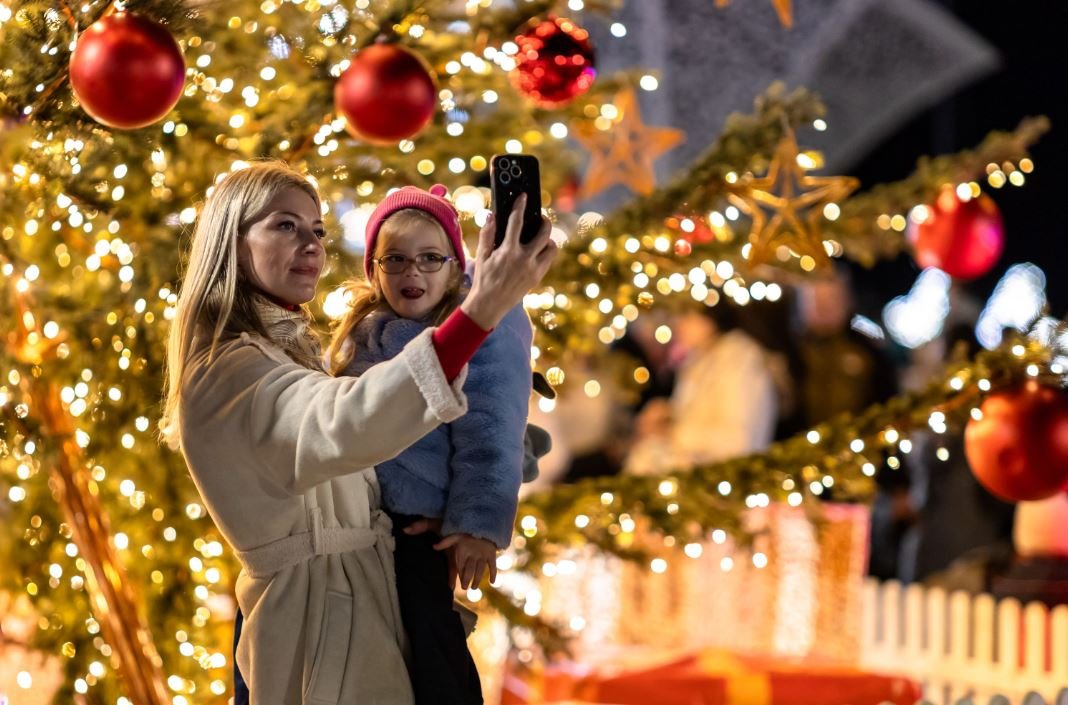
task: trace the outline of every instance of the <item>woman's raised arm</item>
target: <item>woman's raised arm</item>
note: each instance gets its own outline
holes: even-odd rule
[[[222,345],[210,363],[203,352],[193,359],[183,391],[180,418],[182,446],[188,456],[204,454],[204,458],[190,458],[194,466],[226,469],[228,452],[234,452],[233,462],[248,462],[236,456],[252,448],[256,467],[262,471],[262,478],[285,493],[299,494],[325,481],[373,466],[393,457],[440,424],[451,421],[465,413],[468,405],[461,390],[463,379],[448,383],[442,371],[428,331],[413,341],[394,359],[376,366],[360,377],[335,377],[277,359],[280,354],[251,336]]]

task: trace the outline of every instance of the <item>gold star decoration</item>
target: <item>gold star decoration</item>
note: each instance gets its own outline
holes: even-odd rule
[[[780,21],[783,26],[787,28],[792,27],[793,21],[792,4],[792,0],[771,0]],[[715,0],[717,8],[722,8],[727,6],[731,0]]]
[[[777,247],[783,244],[800,258],[800,267],[806,271],[829,265],[830,259],[822,237],[822,221],[837,218],[837,203],[854,191],[860,184],[855,178],[846,176],[810,176],[801,162],[812,161],[811,155],[800,153],[792,131],[787,131],[777,148],[766,174],[759,178],[747,176],[728,191],[728,200],[752,219],[747,259],[750,264],[757,265],[768,261]]]
[[[633,192],[648,196],[655,188],[654,160],[680,143],[685,139],[685,133],[679,129],[647,126],[642,123],[639,104],[633,89],[627,88],[620,92],[613,102],[616,114],[613,120],[604,116],[591,123],[586,123],[575,129],[575,137],[592,155],[579,195],[585,199],[603,191],[613,184],[624,184]]]

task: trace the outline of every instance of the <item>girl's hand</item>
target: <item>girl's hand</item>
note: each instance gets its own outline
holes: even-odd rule
[[[524,246],[519,240],[526,197],[525,193],[518,198],[509,217],[503,243],[494,250],[494,216],[490,216],[480,232],[472,287],[461,307],[472,320],[485,330],[492,330],[516,304],[521,302],[525,294],[540,283],[557,255],[558,249],[550,237],[551,225],[547,219],[542,218],[542,226],[534,240]]]
[[[460,587],[464,589],[477,588],[481,583],[483,575],[488,573],[491,584],[495,581],[497,576],[496,558],[497,550],[495,545],[488,540],[461,533],[449,535],[433,547],[437,550],[449,550],[452,558],[450,562],[450,588],[454,587],[456,577],[460,578]]]

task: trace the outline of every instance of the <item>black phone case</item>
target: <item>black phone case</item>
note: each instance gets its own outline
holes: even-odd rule
[[[496,219],[495,246],[499,246],[504,240],[508,218],[519,195],[523,193],[527,193],[527,201],[523,216],[523,227],[520,234],[520,241],[525,244],[534,239],[541,227],[541,194],[539,162],[535,156],[522,154],[493,155],[490,165],[491,186],[494,215]]]

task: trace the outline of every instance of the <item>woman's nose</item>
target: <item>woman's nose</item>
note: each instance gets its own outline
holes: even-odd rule
[[[309,230],[306,232],[302,232],[301,237],[302,241],[301,246],[302,251],[307,252],[314,252],[324,249],[322,241],[317,234]]]

